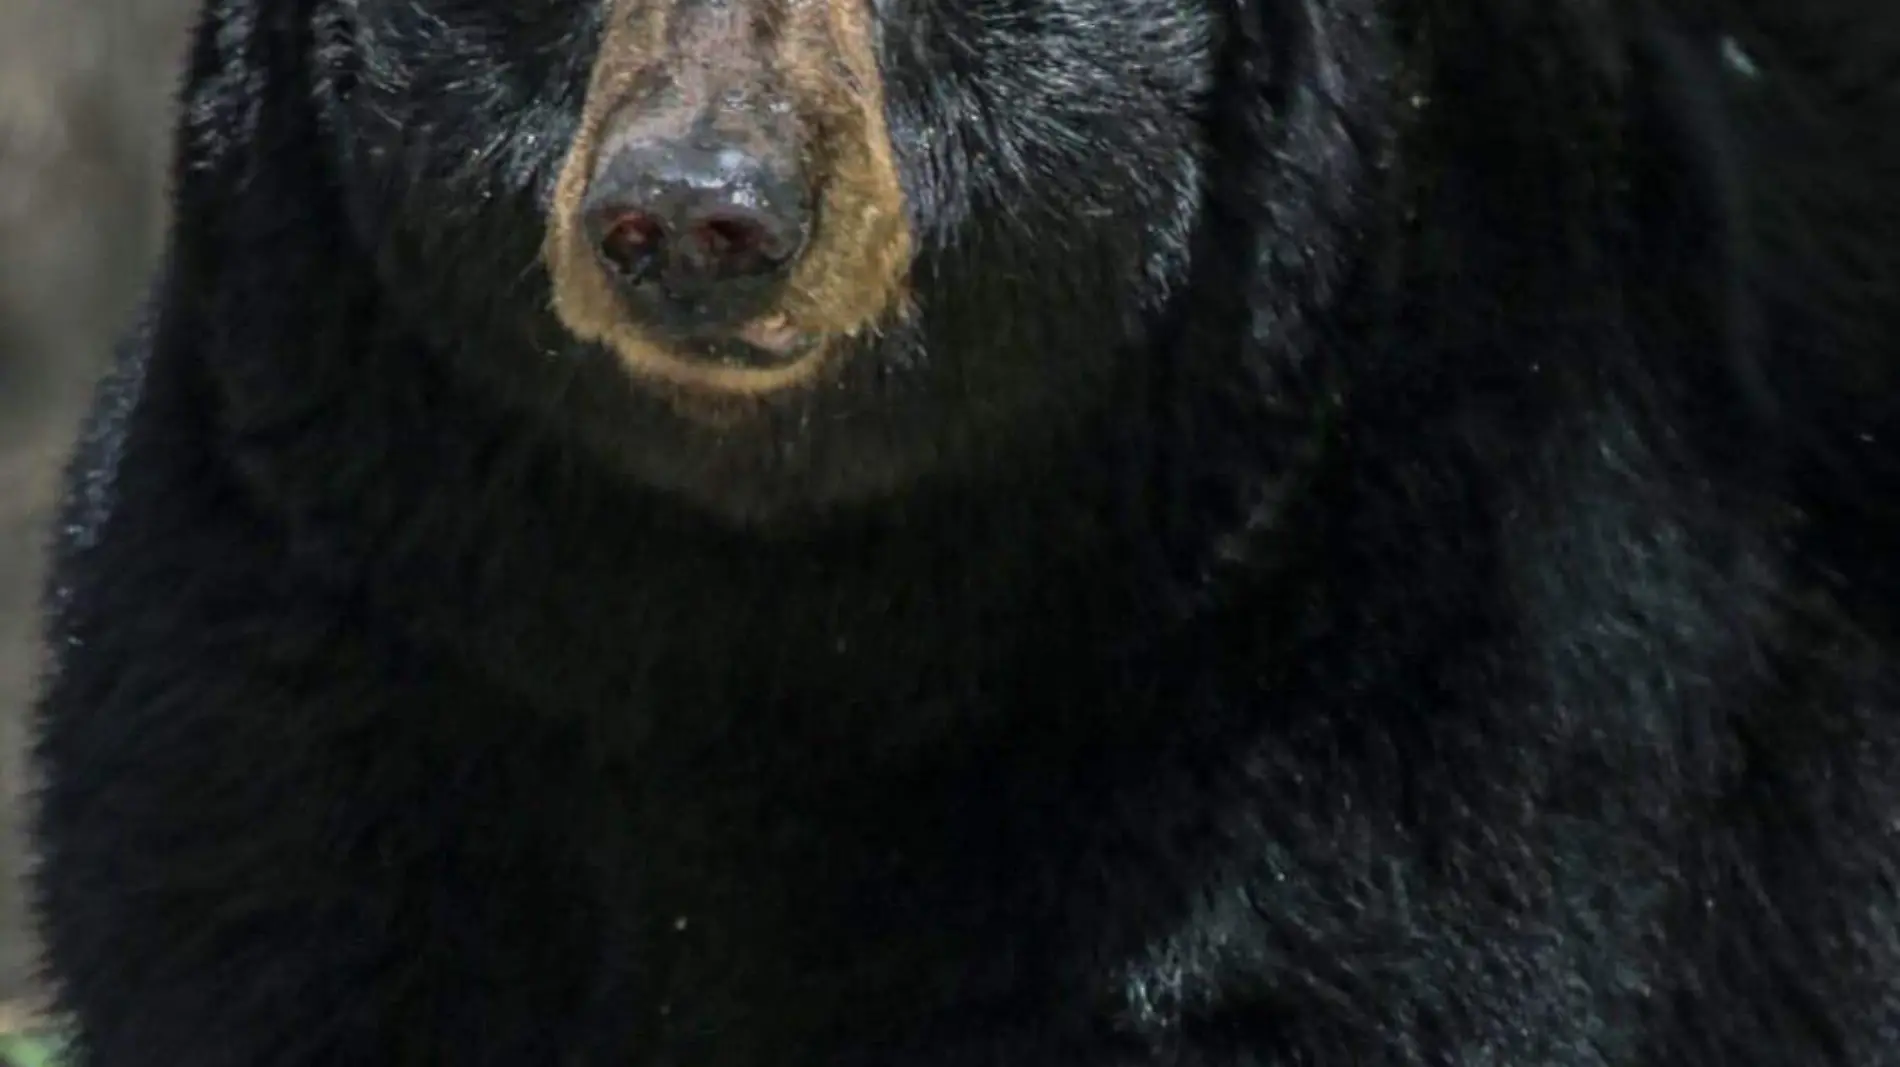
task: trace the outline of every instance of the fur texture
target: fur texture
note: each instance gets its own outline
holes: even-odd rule
[[[911,233],[910,315],[856,344],[834,379],[716,425],[688,418],[556,322],[538,249],[598,45],[604,0],[210,0],[187,81],[169,258],[74,463],[53,588],[54,662],[41,723],[40,891],[52,978],[80,1025],[85,1066],[559,1065],[1456,1065],[1900,1065],[1900,734],[1894,677],[1900,358],[1900,8],[1882,0],[880,0],[873,8],[887,120]]]

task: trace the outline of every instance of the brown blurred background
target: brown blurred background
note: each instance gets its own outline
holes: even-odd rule
[[[0,1020],[31,996],[33,951],[19,878],[25,862],[21,832],[26,716],[38,668],[35,628],[42,545],[47,537],[56,476],[70,446],[85,395],[139,294],[160,240],[171,106],[193,0],[0,0]]]

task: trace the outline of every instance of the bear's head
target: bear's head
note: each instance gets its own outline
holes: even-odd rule
[[[1108,418],[1108,397],[1145,388],[1191,315],[1186,296],[1325,244],[1310,228],[1276,251],[1261,244],[1271,212],[1297,225],[1340,188],[1345,135],[1323,99],[1329,74],[1300,48],[1319,31],[1311,5],[1198,0],[309,0],[314,9],[312,54],[352,233],[371,251],[389,304],[430,340],[578,429],[636,478],[736,519],[872,501],[931,477],[1005,470]],[[1215,212],[1222,154],[1270,167],[1280,180],[1231,192],[1259,208]],[[1286,63],[1303,64],[1301,96],[1274,88]]]

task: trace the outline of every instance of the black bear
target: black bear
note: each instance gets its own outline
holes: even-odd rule
[[[58,543],[37,821],[48,968],[85,1067],[1314,1065],[1879,1065],[1900,1063],[1900,62],[1900,4],[1858,0],[210,0],[186,74],[166,260],[80,445]]]

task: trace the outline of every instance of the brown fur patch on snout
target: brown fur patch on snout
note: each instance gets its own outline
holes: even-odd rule
[[[903,312],[912,242],[887,125],[868,0],[614,0],[577,132],[559,175],[543,248],[557,317],[579,338],[609,345],[633,372],[680,391],[734,398],[777,391],[815,379],[846,339]],[[814,201],[813,229],[778,301],[755,321],[766,329],[788,329],[811,340],[808,353],[786,366],[755,368],[693,360],[646,333],[629,318],[587,242],[580,209],[601,157],[625,131],[662,109],[678,112],[654,119],[668,126],[734,103],[789,109]]]

